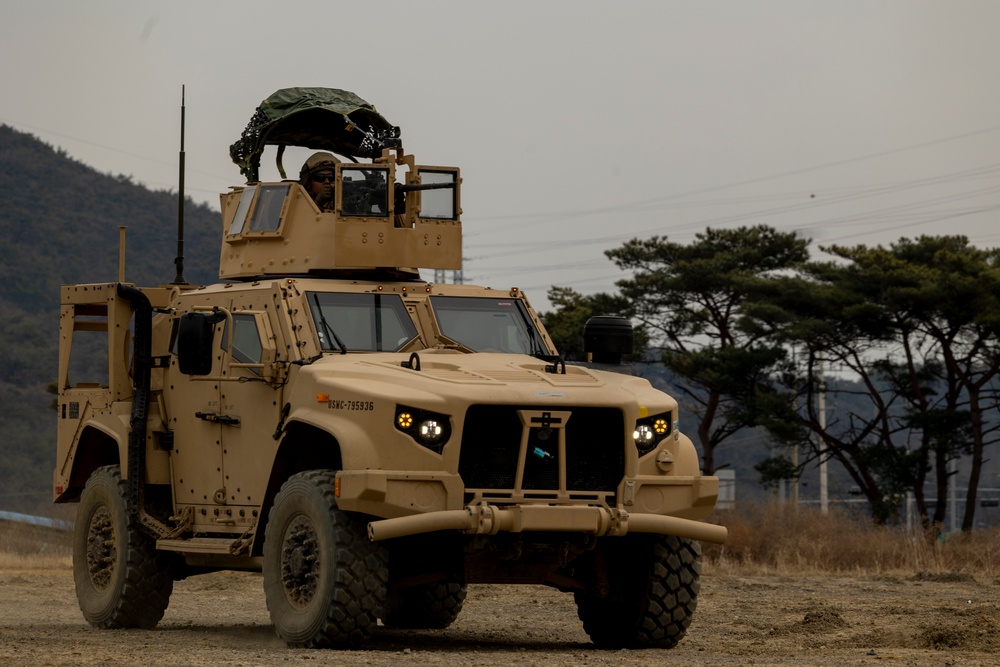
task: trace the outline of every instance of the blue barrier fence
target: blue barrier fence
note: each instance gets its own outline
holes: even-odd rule
[[[51,528],[66,531],[73,531],[73,522],[29,515],[20,513],[4,511],[0,511],[0,521],[7,521]]]

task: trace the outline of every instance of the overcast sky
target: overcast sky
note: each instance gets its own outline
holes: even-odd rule
[[[827,243],[888,244],[903,236],[962,233],[982,247],[1000,246],[1000,92],[996,71],[1000,58],[1000,1],[871,1],[526,2],[323,2],[88,0],[0,0],[0,122],[32,134],[102,172],[129,175],[152,189],[177,189],[181,85],[186,85],[186,191],[218,208],[218,193],[243,182],[227,153],[259,103],[277,89],[295,86],[335,87],[354,91],[402,129],[403,146],[422,163],[462,168],[466,282],[525,289],[535,305],[546,309],[545,291],[555,283],[587,293],[612,290],[622,274],[602,254],[629,239],[659,234],[684,243],[706,228],[765,223]],[[285,166],[297,172],[297,157],[286,155]],[[116,238],[118,221],[109,221],[109,238]]]

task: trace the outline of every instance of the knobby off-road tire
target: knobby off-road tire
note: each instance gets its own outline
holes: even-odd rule
[[[116,465],[96,469],[86,483],[79,504],[73,539],[73,568],[76,591],[80,607],[86,620],[93,626],[101,628],[154,628],[163,616],[168,605],[173,583],[170,555],[156,550],[154,540],[142,532],[126,511],[126,486]]]
[[[411,629],[444,629],[455,621],[461,611],[467,595],[467,588],[463,583],[452,581],[429,583],[397,590],[390,590],[385,607],[384,622],[387,627]]]
[[[285,482],[277,495],[266,526],[263,569],[266,603],[277,634],[292,647],[353,647],[365,641],[375,629],[385,601],[387,574],[387,557],[384,547],[369,540],[365,521],[338,510],[334,493],[335,471],[313,470],[294,475]]]
[[[606,538],[598,548],[597,567],[603,567],[610,588],[602,598],[594,593],[575,592],[578,613],[586,631],[596,645],[605,648],[635,648],[646,647],[673,648],[684,636],[695,611],[700,584],[701,550],[699,542],[671,536],[649,535],[630,535],[620,538]]]

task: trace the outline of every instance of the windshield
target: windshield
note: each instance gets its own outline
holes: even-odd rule
[[[342,346],[350,351],[396,351],[417,336],[417,331],[399,295],[392,294],[340,293],[308,292],[308,301],[323,350],[340,350]]]
[[[521,300],[508,298],[454,297],[432,296],[431,302],[441,333],[448,338],[476,352],[494,352],[531,354],[548,352],[534,328]]]

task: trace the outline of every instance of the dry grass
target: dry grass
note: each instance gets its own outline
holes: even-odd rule
[[[731,574],[800,574],[821,573],[859,575],[935,573],[964,573],[988,577],[1000,577],[1000,530],[979,531],[968,535],[956,535],[947,540],[929,540],[919,533],[909,533],[899,528],[877,526],[865,519],[853,518],[834,510],[824,516],[818,509],[798,508],[782,503],[743,506],[740,510],[716,513],[713,520],[729,528],[729,539],[725,545],[705,545],[704,555],[708,571]]]
[[[65,531],[4,521],[0,521],[0,570],[49,569],[66,569],[71,567],[71,534]]]
[[[722,574],[763,575],[827,574],[860,575],[915,575],[919,573],[962,573],[985,578],[1000,578],[1000,529],[955,536],[947,541],[927,540],[920,534],[911,534],[897,528],[879,527],[864,519],[853,518],[834,510],[824,517],[818,509],[793,507],[782,503],[742,504],[739,510],[714,513],[713,520],[729,528],[729,539],[725,545],[703,544],[706,572]],[[64,531],[0,521],[0,570],[31,569],[66,569],[71,567],[71,534]]]
[[[71,555],[38,555],[30,556],[0,552],[0,571],[43,570],[68,570],[72,568],[72,560]]]

